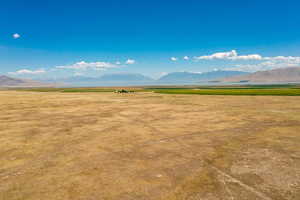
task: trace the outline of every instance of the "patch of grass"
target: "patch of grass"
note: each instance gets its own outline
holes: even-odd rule
[[[209,168],[206,168],[196,173],[196,175],[189,177],[185,180],[174,190],[174,192],[162,198],[163,199],[172,200],[193,199],[197,199],[201,196],[206,193],[216,193],[219,187],[220,183],[217,182],[217,174]]]

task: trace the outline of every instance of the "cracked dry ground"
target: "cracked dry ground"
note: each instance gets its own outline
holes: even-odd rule
[[[260,199],[265,200],[300,199],[300,97],[244,96],[208,96],[186,95],[167,95],[151,93],[120,94],[106,93],[49,93],[2,91],[0,97],[0,200],[35,200],[39,199],[56,200],[166,200],[227,200]]]

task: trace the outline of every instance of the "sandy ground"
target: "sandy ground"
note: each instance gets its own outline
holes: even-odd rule
[[[149,93],[119,94],[109,93],[49,93],[2,91],[0,95],[0,200],[7,200],[131,200],[227,200],[260,199],[265,200],[300,199],[300,97],[244,96],[208,96],[186,95],[168,95]]]

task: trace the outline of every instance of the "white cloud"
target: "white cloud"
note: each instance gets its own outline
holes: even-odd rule
[[[120,65],[122,63],[118,61],[117,60],[115,64],[118,65]]]
[[[221,52],[215,53],[211,55],[207,55],[203,56],[195,57],[195,59],[204,60],[220,59],[227,59],[231,57],[235,57],[237,56],[237,52],[234,50],[233,50],[229,52]]]
[[[271,60],[267,61],[255,64],[245,64],[235,65],[235,66],[231,68],[227,68],[227,70],[245,71],[249,72],[262,71],[276,69],[280,68],[295,67],[300,67],[300,61],[281,60]]]
[[[228,59],[237,60],[262,60],[262,56],[258,54],[252,54],[248,55],[243,55],[230,58]]]
[[[258,54],[240,55],[238,54],[236,50],[231,50],[233,51],[223,52],[219,52],[209,55],[205,55],[203,56],[193,57],[197,60],[212,60],[216,59],[233,60],[248,60],[265,61],[292,62],[296,63],[294,62],[300,63],[300,57],[286,56],[265,57],[264,57]]]
[[[129,59],[124,63],[129,64],[134,64],[136,61],[132,59]]]
[[[89,62],[82,61],[75,63],[76,64],[61,66],[56,66],[57,69],[65,69],[82,70],[92,69],[95,70],[105,70],[110,68],[114,68],[118,67],[117,65],[107,62]]]
[[[252,72],[257,71],[261,71],[279,68],[292,67],[300,67],[300,57],[286,56],[284,56],[264,57],[258,54],[240,55],[234,50],[227,52],[220,52],[209,55],[194,57],[195,60],[216,60],[218,59],[236,61],[248,61],[257,62],[253,64],[239,64],[227,69],[228,70],[232,70],[247,71]]]
[[[296,63],[300,63],[300,57],[286,56],[277,56],[273,57],[265,57],[262,59],[267,60],[281,62],[285,62]]]
[[[231,50],[233,51],[225,52],[219,52],[209,55],[205,55],[203,56],[193,57],[197,60],[210,60],[219,59],[236,60],[261,60],[262,58],[262,56],[258,54],[242,55],[238,55],[237,51],[235,50]]]
[[[175,57],[173,57],[169,58],[173,61],[177,61],[179,59]]]
[[[184,56],[183,59],[185,60],[189,60],[189,57],[188,56]]]
[[[16,75],[26,75],[24,74],[35,75],[45,73],[47,72],[43,69],[33,70],[24,69],[20,69],[22,70],[19,70],[15,72],[9,72],[9,74]]]
[[[21,37],[20,34],[16,33],[15,33],[11,36],[15,39],[17,39]]]

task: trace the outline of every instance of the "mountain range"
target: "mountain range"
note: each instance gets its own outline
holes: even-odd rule
[[[203,81],[211,81],[216,80],[220,78],[232,77],[232,76],[248,74],[247,72],[233,71],[214,71],[210,72],[199,73],[187,72],[173,72],[165,75],[156,80],[141,74],[133,73],[106,74],[102,76],[98,77],[93,77],[79,76],[71,77],[61,80],[63,82],[73,84],[84,83],[84,82],[104,84],[104,83],[108,84],[109,83],[122,84],[126,83],[127,84],[165,84],[163,83],[170,84],[182,84],[195,83]]]
[[[0,87],[48,87],[53,86],[53,84],[49,84],[41,82],[28,79],[22,79],[9,77],[4,75],[0,75]]]
[[[226,71],[218,70],[216,71],[206,72],[202,73],[184,72],[176,72],[170,73],[162,77],[157,81],[162,82],[185,82],[187,83],[194,82],[213,81],[222,78],[233,77],[233,76],[249,74],[247,72],[235,71]]]
[[[102,76],[98,77],[94,77],[78,76],[71,77],[63,79],[62,80],[66,82],[84,82],[89,81],[94,82],[92,81],[103,82],[125,82],[148,81],[152,81],[154,80],[150,78],[141,74],[135,73],[118,73],[114,74],[106,74]]]
[[[0,87],[50,87],[58,84],[61,86],[65,85],[68,86],[99,86],[144,85],[159,85],[168,84],[172,85],[189,84],[197,84],[211,82],[225,83],[234,82],[246,82],[253,83],[257,82],[264,83],[280,83],[278,82],[287,83],[296,82],[300,83],[300,67],[291,67],[289,68],[283,68],[264,71],[260,71],[252,73],[236,71],[220,71],[222,70],[201,73],[185,72],[173,72],[165,75],[156,80],[141,74],[133,73],[106,74],[100,77],[93,77],[77,76],[56,80],[50,80],[38,81],[8,77],[9,76],[0,75]]]
[[[299,83],[300,81],[300,67],[290,67],[288,68],[282,68],[265,71],[260,71],[245,75],[229,77],[223,79],[220,81],[227,82],[254,82],[252,83],[258,82],[263,83],[280,82],[285,83],[289,82],[290,83],[295,82]]]
[[[99,77],[76,76],[66,78],[59,80],[55,80],[61,83],[65,83],[66,85],[75,86],[118,86],[122,85],[126,86],[133,85],[146,85],[150,84],[154,81],[152,78],[136,73],[118,73],[114,74],[105,74]]]

